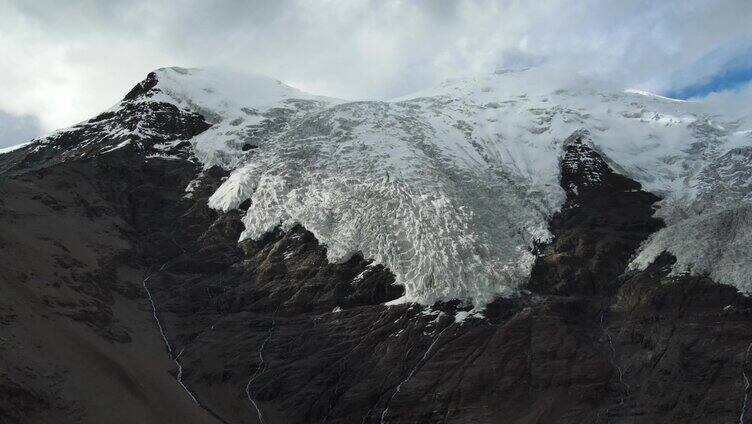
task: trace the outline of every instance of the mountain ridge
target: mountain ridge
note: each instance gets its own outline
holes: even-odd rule
[[[350,102],[306,94],[269,78],[182,68],[161,68],[133,88],[121,105],[99,116],[101,138],[113,141],[100,145],[102,153],[125,146],[140,131],[149,131],[147,116],[158,114],[165,108],[178,108],[187,121],[203,115],[209,126],[197,135],[179,138],[190,143],[194,155],[205,169],[217,164],[233,173],[210,199],[210,206],[226,211],[255,198],[243,221],[247,229],[240,238],[258,238],[281,223],[286,228],[300,222],[329,248],[329,260],[339,262],[358,252],[392,269],[407,290],[404,301],[425,303],[461,297],[482,307],[497,295],[510,296],[527,280],[534,258],[529,252],[535,244],[550,239],[546,222],[564,204],[565,194],[557,182],[563,140],[576,131],[589,130],[596,149],[617,170],[663,198],[658,213],[672,225],[697,215],[716,213],[731,204],[747,204],[752,190],[742,179],[752,176],[752,168],[742,160],[734,170],[718,172],[735,151],[742,151],[751,144],[745,121],[723,122],[700,102],[680,103],[640,93],[597,93],[598,85],[575,79],[559,78],[546,84],[540,82],[546,75],[535,69],[451,81],[433,90],[387,102]],[[713,272],[708,250],[672,249],[683,269]],[[669,229],[649,241],[634,266],[643,268],[671,245]],[[147,126],[103,129],[112,113],[141,114]],[[746,291],[751,283],[740,277],[725,277],[721,281]],[[149,147],[154,155],[171,156],[169,143]],[[561,81],[575,81],[575,87],[551,89]],[[395,203],[381,210],[370,198]],[[351,214],[353,203],[362,205],[357,213]],[[389,217],[397,211],[399,222]]]
[[[394,106],[387,103],[340,104],[317,113],[318,100],[295,101],[249,114],[250,125],[232,124],[235,119],[158,101],[158,92],[148,101],[132,101],[48,140],[0,156],[0,266],[4,295],[0,299],[0,422],[65,423],[125,422],[404,423],[515,423],[750,422],[747,405],[752,303],[735,288],[704,276],[671,273],[679,259],[664,251],[643,269],[626,267],[639,245],[671,220],[653,216],[658,198],[646,185],[624,174],[631,168],[611,146],[602,144],[604,130],[581,131],[587,112],[568,107],[528,111],[518,142],[552,150],[543,162],[502,159],[525,157],[526,150],[508,151],[475,136],[466,112],[496,114],[503,106],[487,105],[481,88],[479,100],[448,107],[442,97]],[[404,175],[430,180],[451,174],[410,174],[416,170],[499,162],[511,166],[500,182],[518,190],[521,176],[536,177],[530,164],[551,163],[543,180],[554,184],[558,208],[540,224],[552,237],[540,238],[530,250],[531,268],[512,296],[491,295],[482,312],[450,290],[429,305],[400,302],[407,290],[393,270],[357,253],[333,261],[314,220],[276,226],[259,237],[240,238],[250,228],[248,210],[263,203],[254,184],[234,186],[254,175],[233,161],[271,163],[309,175],[276,159],[289,158],[294,166],[301,152],[284,142],[305,140],[310,131],[321,131],[318,149],[336,145],[332,153],[347,157],[354,122],[377,123],[367,133],[393,135],[392,145],[399,145],[402,128],[382,124],[421,125],[421,119],[401,121],[414,108],[423,108],[453,118],[434,135],[460,134],[457,140],[473,161],[438,162],[444,151],[428,137],[416,140],[420,155],[375,176],[383,183],[413,184]],[[693,152],[720,145],[740,127],[722,131],[707,122],[692,130],[709,138]],[[641,125],[680,126],[683,120],[647,113],[630,118]],[[220,208],[209,208],[211,198],[230,188],[252,188]],[[737,162],[726,168],[705,167],[707,178],[717,169],[720,187],[740,176]],[[337,190],[307,193],[337,204],[338,194],[357,185],[359,179],[347,178]],[[324,149],[316,162],[304,155],[302,162],[336,174]],[[466,188],[466,179],[445,180],[437,188]],[[536,146],[556,128],[575,128]],[[486,217],[510,216],[502,208],[486,210]],[[261,174],[271,186],[285,174]],[[366,201],[352,204],[353,213],[366,211]],[[269,150],[271,143],[281,140],[288,150]],[[418,185],[397,194],[419,195]]]

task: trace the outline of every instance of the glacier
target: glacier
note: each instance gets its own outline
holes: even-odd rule
[[[558,183],[563,141],[575,131],[587,130],[595,147],[616,171],[630,177],[663,199],[657,212],[668,225],[645,242],[629,267],[642,270],[665,250],[678,257],[674,272],[701,272],[749,293],[752,289],[752,261],[748,260],[752,190],[752,129],[748,111],[722,116],[707,102],[674,100],[637,90],[626,90],[576,76],[563,76],[540,69],[496,72],[482,76],[450,80],[434,88],[387,101],[350,101],[306,93],[267,77],[207,69],[164,68],[157,71],[157,94],[138,101],[167,102],[204,116],[213,126],[190,141],[203,167],[220,166],[232,172],[210,199],[210,207],[227,212],[250,199],[241,239],[257,239],[274,228],[301,224],[326,246],[330,262],[343,262],[357,252],[389,268],[406,290],[401,302],[431,303],[460,298],[480,308],[497,296],[514,296],[529,277],[535,259],[534,246],[552,239],[546,224],[563,203],[566,195]]]

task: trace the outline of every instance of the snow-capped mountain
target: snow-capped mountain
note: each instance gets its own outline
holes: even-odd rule
[[[387,101],[350,101],[308,94],[270,78],[213,70],[165,68],[152,72],[113,107],[92,119],[0,154],[0,364],[0,422],[297,423],[519,423],[750,422],[750,368],[752,264],[747,255],[751,242],[752,124],[748,111],[721,114],[705,102],[682,101],[533,69],[449,81],[433,89]]]
[[[607,87],[576,78],[548,81],[549,76],[538,70],[502,71],[483,77],[450,81],[437,88],[394,100],[350,102],[308,94],[268,78],[194,69],[167,68],[156,71],[140,88],[107,113],[117,115],[145,107],[150,115],[169,105],[179,108],[185,116],[203,115],[211,127],[188,140],[205,169],[217,164],[233,172],[210,199],[210,206],[226,212],[251,199],[241,238],[258,239],[279,225],[287,229],[300,223],[328,247],[328,260],[340,264],[358,252],[389,268],[406,288],[404,301],[429,305],[439,300],[464,299],[482,307],[498,295],[511,296],[528,280],[534,261],[533,246],[550,240],[548,221],[564,202],[564,192],[559,183],[564,140],[577,130],[589,130],[592,144],[617,170],[663,198],[658,214],[670,224],[649,242],[632,266],[642,270],[666,249],[678,257],[677,272],[712,273],[718,280],[748,292],[751,288],[752,263],[738,256],[752,241],[744,224],[727,236],[737,248],[729,249],[724,241],[711,246],[683,243],[675,233],[686,233],[679,224],[708,226],[717,213],[733,214],[751,200],[752,168],[747,154],[752,147],[752,125],[746,117],[722,117],[700,102],[679,101],[636,91],[610,91]],[[109,128],[103,133],[120,144],[100,146],[102,154],[154,130],[143,120],[135,128]],[[722,228],[706,231],[711,239]],[[151,146],[163,152],[170,144]]]

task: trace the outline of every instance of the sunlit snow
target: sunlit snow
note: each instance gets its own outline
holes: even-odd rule
[[[27,142],[23,143],[6,147],[0,148],[0,154],[10,153],[11,152],[22,148],[32,143],[33,142]]]

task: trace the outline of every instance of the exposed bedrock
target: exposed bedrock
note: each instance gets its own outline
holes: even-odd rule
[[[655,203],[660,199],[653,194],[642,191],[640,184],[614,172],[594,148],[587,131],[578,131],[564,141],[564,156],[561,162],[561,185],[568,195],[561,211],[553,216],[549,227],[554,236],[554,242],[540,248],[539,257],[533,269],[529,285],[531,290],[541,293],[572,295],[608,295],[620,286],[619,276],[623,273],[631,257],[642,242],[663,226],[661,220],[653,217]]]

